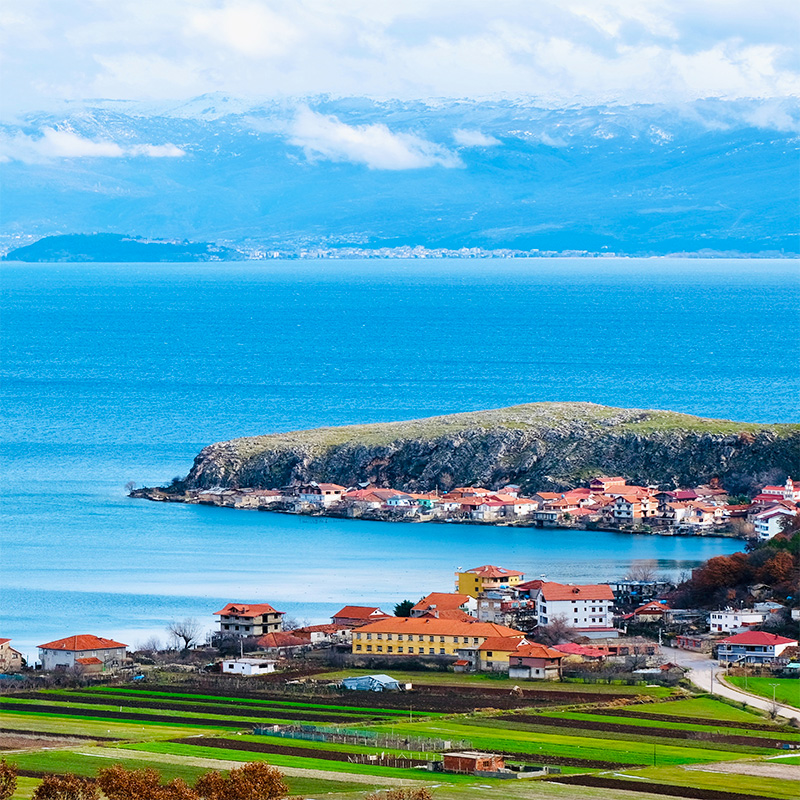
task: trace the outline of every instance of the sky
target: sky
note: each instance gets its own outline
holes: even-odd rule
[[[780,98],[800,94],[800,2],[789,0],[557,0],[283,0],[0,0],[0,63],[3,103],[0,114],[7,118],[27,111],[56,109],[66,101],[109,99],[150,102],[188,98],[215,91],[248,98],[308,97],[322,94],[400,99],[530,97],[545,105],[692,101],[699,98]],[[309,117],[300,121],[306,130],[326,123]],[[429,152],[422,157],[435,160],[447,156]]]

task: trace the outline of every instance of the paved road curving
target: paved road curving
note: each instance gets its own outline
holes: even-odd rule
[[[688,676],[689,680],[701,689],[738,702],[743,702],[752,707],[769,712],[773,707],[772,701],[760,696],[751,694],[724,682],[725,669],[707,655],[682,650],[668,647],[662,647],[662,654],[664,659],[689,669]],[[789,719],[794,719],[800,722],[800,710],[788,705],[777,703],[779,716]]]

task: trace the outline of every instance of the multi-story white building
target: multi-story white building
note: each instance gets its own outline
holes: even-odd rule
[[[724,610],[712,612],[708,619],[709,626],[712,633],[735,633],[743,631],[750,627],[760,624],[767,618],[770,612],[751,609],[736,610],[728,608]]]
[[[340,501],[347,490],[346,487],[331,483],[311,483],[299,487],[298,496],[300,502],[323,507],[327,507]]]
[[[615,637],[618,633],[613,624],[614,595],[611,588],[608,584],[594,585],[576,585],[533,580],[530,585],[530,598],[536,602],[536,611],[539,625],[547,625],[559,618],[579,633],[590,638],[605,637]]]
[[[783,520],[788,517],[793,517],[797,515],[797,511],[783,504],[777,504],[767,508],[754,516],[752,520],[756,534],[760,539],[765,540],[770,539],[782,531]]]

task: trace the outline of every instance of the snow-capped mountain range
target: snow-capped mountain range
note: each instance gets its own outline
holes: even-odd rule
[[[245,248],[289,250],[315,246],[372,248],[406,246],[659,254],[682,252],[798,253],[798,166],[800,101],[701,101],[681,106],[624,106],[541,108],[533,101],[508,100],[416,102],[321,97],[260,103],[219,95],[205,95],[188,101],[148,105],[118,101],[89,102],[0,124],[0,167],[4,189],[0,231],[6,251],[16,243],[51,234],[105,232],[133,236],[211,241]]]

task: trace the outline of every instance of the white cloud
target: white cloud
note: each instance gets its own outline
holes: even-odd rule
[[[453,132],[453,137],[456,143],[463,147],[490,147],[500,145],[502,142],[493,136],[485,134],[476,130],[458,129]]]
[[[691,3],[686,0],[507,0],[491,3],[481,0],[309,0],[291,3],[280,0],[99,0],[82,4],[51,0],[3,0],[0,16],[0,42],[6,107],[15,111],[50,107],[59,100],[101,97],[133,100],[180,99],[212,92],[264,98],[322,95],[412,99],[484,97],[488,96],[533,97],[542,104],[676,102],[706,98],[785,97],[800,92],[800,63],[796,33],[800,17],[797,0],[712,0]]]
[[[95,140],[84,137],[72,131],[47,127],[42,129],[40,137],[35,137],[19,132],[11,136],[7,135],[0,136],[0,161],[19,161],[27,163],[34,163],[63,158],[119,158],[128,156],[163,157],[179,157],[185,155],[184,151],[172,144],[160,145],[130,145],[122,146],[110,140]]]
[[[369,169],[388,170],[404,170],[438,166],[450,168],[463,166],[458,156],[439,145],[413,134],[405,133],[393,133],[385,124],[349,125],[332,116],[321,114],[303,107],[289,127],[290,143],[303,149],[309,160],[343,161],[366,165]]]

